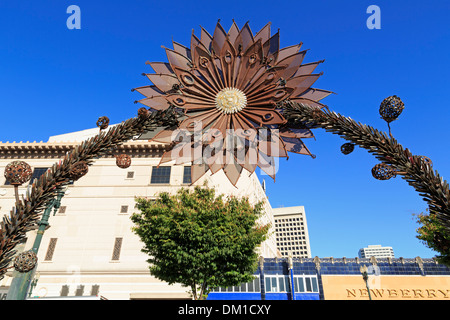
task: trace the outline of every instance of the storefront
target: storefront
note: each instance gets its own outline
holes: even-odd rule
[[[349,259],[343,258],[339,259],[329,258],[321,259],[317,257],[313,259],[265,259],[261,261],[253,281],[239,286],[215,289],[208,296],[208,300],[366,300],[370,299],[393,300],[410,300],[414,299],[427,300],[450,300],[450,267],[439,264],[433,259],[423,259],[419,257],[412,259]],[[362,276],[360,266],[366,266],[368,271],[367,285]]]

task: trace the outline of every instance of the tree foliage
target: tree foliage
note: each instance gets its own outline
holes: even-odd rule
[[[150,273],[157,278],[170,284],[179,283],[190,288],[194,299],[201,299],[207,296],[210,289],[221,286],[231,286],[251,281],[256,270],[258,258],[257,248],[267,237],[269,225],[259,225],[258,220],[264,210],[261,202],[252,206],[247,198],[239,199],[235,197],[220,195],[216,196],[214,188],[196,186],[194,190],[182,189],[175,194],[161,193],[157,199],[152,201],[144,198],[136,198],[137,208],[141,212],[133,214],[131,218],[135,225],[132,229],[140,238],[144,245],[143,252],[149,255]]]
[[[440,220],[433,214],[426,214],[423,213],[416,215],[417,221],[421,226],[417,230],[417,238],[422,241],[423,241],[425,245],[431,249],[440,253],[436,258],[440,263],[450,266],[450,235],[448,231],[442,224]]]

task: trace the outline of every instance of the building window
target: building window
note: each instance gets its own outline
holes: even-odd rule
[[[56,245],[58,239],[56,238],[51,238],[49,244],[45,257],[44,261],[52,261],[53,256]]]
[[[294,276],[294,288],[295,292],[318,292],[318,288],[317,279],[315,276]]]
[[[67,285],[63,285],[61,289],[60,296],[68,296],[69,292],[69,286]]]
[[[101,286],[97,285],[92,285],[91,290],[91,295],[93,296],[97,296],[99,293],[99,287]]]
[[[283,275],[278,275],[274,276],[266,276],[265,279],[265,291],[268,292],[286,292],[290,291],[289,282],[289,276]]]
[[[191,182],[191,166],[186,166],[184,167],[183,180],[183,184],[190,184]]]
[[[76,290],[75,292],[75,296],[83,296],[84,290],[84,285],[78,285]]]
[[[122,243],[123,238],[115,238],[115,241],[113,251],[112,260],[114,261],[118,261],[120,257],[120,255]]]
[[[247,283],[243,283],[239,286],[225,287],[221,287],[215,288],[211,291],[214,292],[260,292],[260,279],[258,275],[253,281]]]
[[[120,213],[127,213],[128,211],[128,206],[126,205],[122,205],[121,208]]]
[[[34,179],[38,179],[49,169],[47,168],[35,168],[33,172],[32,176],[30,180],[30,184],[32,184],[34,180]]]
[[[158,167],[153,167],[152,169],[151,184],[169,184],[170,182],[171,167],[169,166],[162,166]]]
[[[66,211],[66,206],[60,206],[59,211],[58,209],[58,213],[64,214]]]

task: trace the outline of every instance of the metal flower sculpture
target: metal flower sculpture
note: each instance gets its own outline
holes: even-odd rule
[[[165,48],[168,62],[146,62],[154,69],[155,73],[145,74],[153,84],[133,89],[147,97],[137,102],[157,110],[163,110],[172,105],[184,110],[184,119],[175,130],[163,130],[154,137],[154,141],[166,143],[175,142],[176,146],[162,157],[160,164],[174,160],[179,164],[192,162],[192,183],[209,170],[214,173],[222,169],[231,182],[235,185],[243,168],[252,173],[258,166],[269,175],[275,178],[274,157],[288,157],[288,152],[311,155],[301,139],[313,137],[312,132],[305,126],[288,127],[280,103],[287,99],[319,108],[324,106],[319,101],[329,95],[330,91],[310,88],[321,75],[313,72],[322,61],[302,64],[307,50],[300,51],[302,43],[284,48],[279,48],[280,32],[271,35],[269,23],[254,35],[247,22],[241,30],[234,21],[227,33],[218,21],[212,36],[202,28],[200,39],[192,33],[190,49],[173,41],[173,49]]]

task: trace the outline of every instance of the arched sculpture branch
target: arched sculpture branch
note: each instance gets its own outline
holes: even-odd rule
[[[148,131],[154,130],[160,127],[170,127],[178,125],[178,119],[180,114],[176,108],[170,108],[165,110],[145,113],[140,112],[138,116],[127,120],[107,130],[103,130],[97,135],[83,142],[65,155],[63,159],[56,163],[45,173],[31,185],[22,199],[16,202],[16,206],[12,210],[9,218],[5,215],[0,223],[0,280],[6,272],[15,252],[14,248],[25,236],[40,218],[41,214],[49,202],[55,197],[58,190],[73,180],[82,177],[73,175],[75,170],[80,164],[91,165],[95,159],[108,154],[120,145],[136,136]]]
[[[282,105],[284,115],[288,121],[294,122],[316,128],[322,128],[329,132],[339,135],[346,140],[359,146],[367,150],[383,163],[390,165],[396,170],[397,174],[402,176],[424,199],[428,203],[431,214],[435,214],[441,223],[450,231],[450,192],[448,182],[442,178],[436,170],[433,170],[432,166],[428,158],[422,156],[414,155],[400,144],[392,136],[366,125],[361,124],[349,118],[328,110],[313,108],[309,106],[292,102],[285,102]]]

